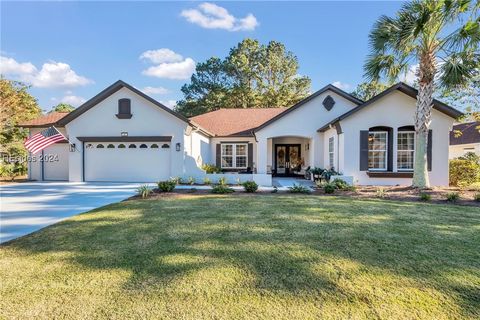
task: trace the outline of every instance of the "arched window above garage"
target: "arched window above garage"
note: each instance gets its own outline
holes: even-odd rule
[[[148,148],[146,144],[142,144],[138,147],[141,148]]]
[[[153,144],[149,147],[152,148],[158,148],[160,147],[156,144]]]
[[[118,147],[119,148],[125,148],[127,147],[123,144],[119,144]]]
[[[138,147],[134,144],[130,144],[128,148],[136,148]]]
[[[104,145],[102,144],[97,144],[96,148],[104,148]]]
[[[112,144],[108,144],[107,148],[114,148],[116,147]]]

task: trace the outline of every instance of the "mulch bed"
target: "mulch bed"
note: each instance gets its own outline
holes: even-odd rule
[[[305,195],[316,196],[335,196],[350,197],[356,199],[381,199],[377,194],[377,190],[383,187],[384,195],[383,200],[389,200],[413,202],[422,202],[419,197],[420,191],[412,187],[398,186],[387,187],[369,186],[360,186],[354,191],[346,191],[336,190],[334,194],[325,194],[323,189],[316,189],[311,193]],[[480,191],[466,190],[450,187],[452,188],[434,188],[421,191],[430,195],[432,199],[426,203],[431,203],[453,205],[462,205],[480,207],[480,202],[474,200],[475,195]],[[154,189],[152,194],[147,198],[152,199],[158,199],[170,197],[179,197],[187,195],[191,196],[212,195],[211,190],[196,189],[193,185],[191,189],[177,189],[169,193],[161,193],[158,189]],[[270,191],[258,191],[255,193],[247,193],[242,191],[238,191],[225,195],[238,196],[270,195],[273,196],[281,194],[294,194],[287,191],[280,191],[273,193]],[[446,194],[456,192],[460,194],[460,199],[454,203],[446,201]],[[140,199],[140,196],[134,196],[126,200],[135,199]]]

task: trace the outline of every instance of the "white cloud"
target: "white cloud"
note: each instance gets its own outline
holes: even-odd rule
[[[163,87],[156,87],[146,86],[148,87],[144,87],[141,91],[148,95],[149,94],[156,94],[161,95],[169,93],[169,90]]]
[[[66,103],[71,105],[75,107],[77,107],[86,102],[86,99],[82,97],[71,94],[70,95],[71,91],[67,91],[65,96],[61,98],[58,98],[54,97],[50,99],[52,102],[56,104],[61,103]]]
[[[33,76],[32,84],[37,87],[72,87],[83,86],[88,84],[93,83],[93,81],[82,76],[77,75],[71,68],[68,64],[60,62],[50,61],[52,62],[44,63],[40,71]]]
[[[158,78],[177,79],[181,80],[188,79],[192,75],[195,70],[196,65],[194,60],[190,58],[186,58],[186,59],[180,62],[164,63],[159,64],[155,66],[152,66],[142,72],[143,75],[158,77]]]
[[[13,59],[14,58],[3,57],[5,56],[0,56],[0,73],[4,75],[27,75],[32,74],[37,72],[36,68],[32,63],[28,62],[24,63],[20,63]]]
[[[70,87],[83,86],[94,82],[86,77],[79,76],[67,63],[51,61],[43,64],[39,71],[31,62],[20,63],[12,58],[1,56],[0,59],[0,74],[11,76],[18,80],[26,82],[36,87],[44,88],[65,87]]]
[[[166,63],[179,62],[183,60],[183,56],[167,48],[160,48],[162,49],[152,50],[148,50],[141,54],[140,59],[148,60],[155,64]]]
[[[160,103],[161,103],[167,107],[171,109],[173,109],[174,108],[176,104],[176,100],[168,100],[164,101],[160,101]]]
[[[86,102],[86,99],[82,97],[73,95],[66,95],[68,96],[64,96],[61,100],[60,98],[60,102],[71,104],[72,106],[77,107]]]
[[[224,8],[212,3],[205,2],[199,5],[197,9],[190,9],[181,11],[181,16],[185,18],[190,22],[198,25],[204,28],[211,29],[222,29],[230,31],[250,31],[255,29],[259,24],[255,16],[251,13],[243,18],[237,18],[232,15]]]
[[[339,81],[336,81],[332,83],[333,85],[334,86],[338,88],[343,90],[347,90],[351,88],[351,85],[347,83],[343,83]]]

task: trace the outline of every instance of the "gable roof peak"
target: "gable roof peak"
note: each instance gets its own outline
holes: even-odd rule
[[[255,131],[260,130],[279,119],[308,102],[312,100],[323,93],[329,90],[349,101],[353,103],[357,106],[362,104],[364,102],[350,94],[339,88],[338,88],[332,84],[327,84],[327,85],[301,100],[281,113],[271,119],[255,129]]]
[[[163,110],[169,113],[183,121],[190,124],[189,120],[182,115],[172,110],[156,100],[129,84],[122,80],[118,80],[112,84],[93,97],[87,101],[63,118],[58,121],[58,124],[63,126],[70,122],[110,96],[122,88],[126,88],[150,102],[158,107]]]

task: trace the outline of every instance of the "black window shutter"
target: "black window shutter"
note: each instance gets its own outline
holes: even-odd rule
[[[251,169],[249,170],[253,170],[253,145],[252,143],[248,143],[248,164],[247,166]]]
[[[217,144],[216,147],[216,166],[220,168],[221,168],[221,144]]]
[[[387,155],[388,159],[387,166],[387,171],[393,171],[393,162],[394,158],[393,153],[393,149],[394,139],[393,128],[390,128],[387,130],[388,134],[388,146]]]
[[[433,137],[432,130],[429,130],[428,134],[427,147],[427,165],[428,171],[431,171],[432,169],[432,139]]]
[[[360,171],[368,171],[368,143],[369,131],[367,130],[361,130],[360,133]]]
[[[121,114],[131,114],[131,103],[130,99],[128,99],[122,98],[124,99],[119,99],[118,104],[118,113]]]

